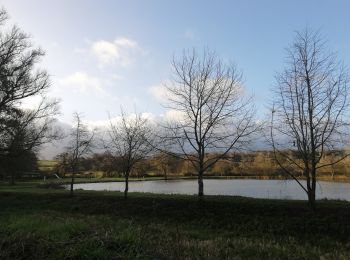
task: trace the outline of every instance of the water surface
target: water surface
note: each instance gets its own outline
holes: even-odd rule
[[[240,179],[234,179],[232,180],[204,180],[204,194],[209,195],[219,195],[242,196],[257,198],[286,199],[307,200],[306,194],[294,180],[262,180]],[[129,182],[129,192],[146,192],[162,194],[183,194],[190,195],[197,194],[198,190],[198,185],[197,180],[172,180],[170,181],[159,180],[155,181],[141,181]],[[344,183],[320,181],[317,185],[317,190],[316,199],[326,198],[331,199],[340,199],[350,201],[350,183]],[[74,188],[77,189],[103,191],[101,190],[114,191],[124,191],[124,182],[107,182],[105,183],[95,183],[75,184]]]

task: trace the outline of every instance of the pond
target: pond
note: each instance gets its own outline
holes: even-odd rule
[[[306,194],[294,180],[257,180],[245,179],[223,180],[204,180],[204,195],[218,195],[241,196],[257,198],[307,200]],[[197,180],[171,180],[167,181],[161,180],[156,181],[135,181],[129,183],[129,192],[145,192],[163,194],[183,194],[190,195],[197,194],[198,188]],[[330,199],[338,199],[350,201],[350,183],[329,182],[321,181],[317,183],[317,191],[316,198],[321,199],[325,198]],[[75,184],[74,188],[77,189],[103,191],[101,190],[112,191],[124,191],[124,182],[107,182],[105,183],[95,183]]]

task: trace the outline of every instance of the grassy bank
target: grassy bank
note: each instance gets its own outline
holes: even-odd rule
[[[95,192],[77,191],[75,198],[68,198],[66,190],[39,189],[34,187],[38,183],[26,183],[12,187],[0,184],[0,259],[62,259],[82,257],[88,258],[171,259],[200,259],[255,258],[265,259],[290,258],[318,259],[322,256],[329,259],[350,257],[350,203],[337,201],[319,201],[316,213],[310,211],[305,202],[297,201],[264,200],[235,197],[208,196],[201,202],[194,196],[178,196],[143,194],[132,194],[127,201],[122,198],[122,194],[117,192]]]

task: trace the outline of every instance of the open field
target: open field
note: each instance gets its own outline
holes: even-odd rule
[[[38,169],[42,172],[50,172],[54,170],[55,166],[57,166],[58,162],[59,161],[51,160],[38,160],[37,165],[38,165]]]
[[[305,202],[297,201],[263,200],[235,197],[206,196],[204,201],[198,201],[197,196],[173,196],[146,194],[130,194],[129,200],[124,200],[120,192],[95,192],[77,191],[75,198],[69,198],[66,190],[42,189],[36,188],[37,183],[23,183],[12,187],[0,183],[0,258],[31,259],[105,258],[110,259],[124,258],[131,259],[212,259],[245,258],[276,259],[286,258],[299,259],[319,259],[322,255],[325,259],[350,258],[350,203],[339,201],[318,201],[316,213],[311,212]]]

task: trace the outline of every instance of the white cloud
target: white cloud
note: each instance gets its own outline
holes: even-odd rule
[[[162,84],[155,85],[150,87],[148,90],[153,97],[160,102],[163,102],[167,100],[169,96],[169,94],[166,87],[165,88],[165,84],[161,83]]]
[[[104,120],[91,120],[86,122],[86,123],[90,129],[104,129],[109,127],[110,125],[110,120],[108,119]],[[111,118],[112,123],[117,123],[121,122],[121,118],[119,116],[117,117]]]
[[[169,81],[171,80],[167,80],[163,82],[156,85],[154,85],[148,88],[148,92],[159,102],[163,103],[167,103],[170,99],[175,100],[176,98],[176,96],[168,90],[168,86],[169,88],[173,88],[176,83]]]
[[[60,82],[62,85],[77,88],[80,92],[85,93],[92,90],[100,94],[106,94],[104,88],[103,90],[104,81],[101,79],[97,77],[91,76],[84,72],[76,72],[62,79]]]
[[[179,111],[174,109],[170,109],[172,110],[168,110],[163,117],[166,121],[171,122],[180,122],[185,120],[186,116],[184,112],[183,111]]]
[[[113,80],[120,80],[124,79],[124,77],[118,74],[112,74],[111,77]]]
[[[40,95],[36,95],[34,96],[33,96],[23,99],[20,104],[19,107],[23,109],[34,109],[38,107],[42,101],[44,97]]]
[[[102,120],[95,120],[87,121],[86,124],[92,129],[96,128],[99,129],[105,129],[110,127],[110,123],[117,125],[121,123],[122,121],[122,117],[121,115],[117,115],[108,119]],[[152,113],[146,112],[142,113],[141,112],[141,117],[148,120],[149,123],[154,123],[158,120],[156,116]],[[136,116],[135,112],[127,115],[127,120],[134,120]]]
[[[55,48],[59,48],[60,46],[60,44],[58,42],[54,41],[50,43],[50,47]]]
[[[110,65],[117,64],[121,66],[126,67],[133,63],[134,59],[137,54],[142,53],[142,49],[141,49],[136,41],[123,37],[115,39],[114,41],[109,41],[103,40],[92,43],[91,48],[92,53],[95,55],[99,62],[100,66]]]
[[[119,38],[118,37],[115,41],[115,45],[121,47],[135,48],[138,47],[138,44],[134,41],[130,39],[123,37]]]

